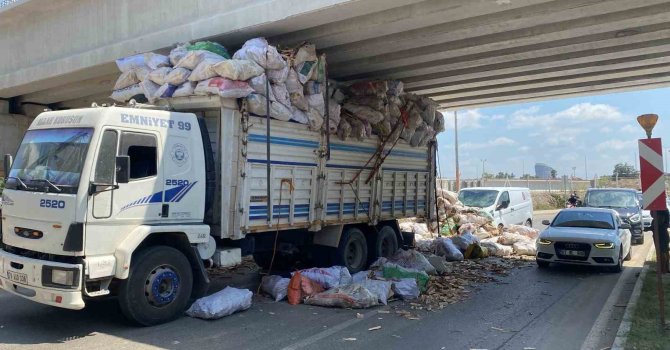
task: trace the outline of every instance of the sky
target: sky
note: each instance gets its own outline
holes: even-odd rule
[[[637,157],[637,139],[646,137],[644,130],[637,124],[636,117],[641,114],[652,113],[660,116],[652,136],[662,138],[666,158],[670,144],[670,88],[661,88],[628,92],[542,101],[463,110],[458,110],[459,160],[462,178],[478,178],[481,174],[483,165],[487,173],[509,172],[519,176],[524,173],[535,175],[534,163],[544,163],[557,170],[558,175],[572,175],[573,171],[577,177],[592,179],[596,175],[611,175],[615,164],[621,162],[632,164],[639,168]],[[439,157],[441,177],[455,178],[454,145],[454,111],[443,111],[447,130],[438,135]]]

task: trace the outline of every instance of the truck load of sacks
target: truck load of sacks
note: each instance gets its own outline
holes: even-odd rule
[[[117,66],[122,73],[115,85],[111,98],[119,102],[125,102],[143,95],[149,103],[154,104],[164,99],[197,95],[216,95],[226,98],[246,99],[249,113],[259,116],[266,116],[269,101],[270,116],[275,119],[305,124],[315,131],[324,129],[343,140],[352,139],[361,140],[376,135],[385,140],[395,141],[400,137],[413,146],[423,146],[444,129],[444,117],[437,109],[438,105],[430,99],[403,92],[402,81],[375,81],[344,85],[330,79],[326,90],[326,61],[324,55],[318,57],[315,45],[304,43],[294,48],[279,51],[263,38],[255,38],[248,41],[231,57],[226,48],[220,44],[207,41],[177,45],[167,56],[155,53],[138,54],[117,60]],[[325,125],[327,107],[329,123]]]

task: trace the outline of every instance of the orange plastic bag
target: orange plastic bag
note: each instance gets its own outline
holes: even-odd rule
[[[288,290],[288,303],[291,305],[296,305],[301,303],[306,298],[315,295],[324,291],[324,289],[321,285],[314,281],[308,278],[301,275],[299,271],[296,271],[292,277],[289,283]]]
[[[295,305],[299,304],[302,300],[301,280],[302,278],[300,272],[296,272],[291,278],[289,283],[287,296],[289,305]]]

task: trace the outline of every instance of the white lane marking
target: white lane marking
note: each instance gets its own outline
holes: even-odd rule
[[[615,306],[623,291],[623,286],[626,282],[635,272],[631,269],[625,269],[621,274],[610,295],[606,301],[599,315],[581,347],[581,350],[589,350],[598,349],[597,345],[601,338],[606,332],[606,327],[608,322],[611,318],[613,313],[616,308]],[[647,255],[647,251],[640,255],[641,259],[635,259],[634,265],[629,265],[629,267],[641,267],[644,265],[644,261]],[[642,247],[649,249],[648,245]]]

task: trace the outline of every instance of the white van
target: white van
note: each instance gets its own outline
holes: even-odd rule
[[[485,211],[493,216],[495,225],[500,226],[507,226],[513,224],[532,226],[533,218],[533,206],[529,188],[513,187],[481,187],[477,188],[468,188],[460,190],[459,195],[459,199],[465,206],[477,207],[481,208]]]

